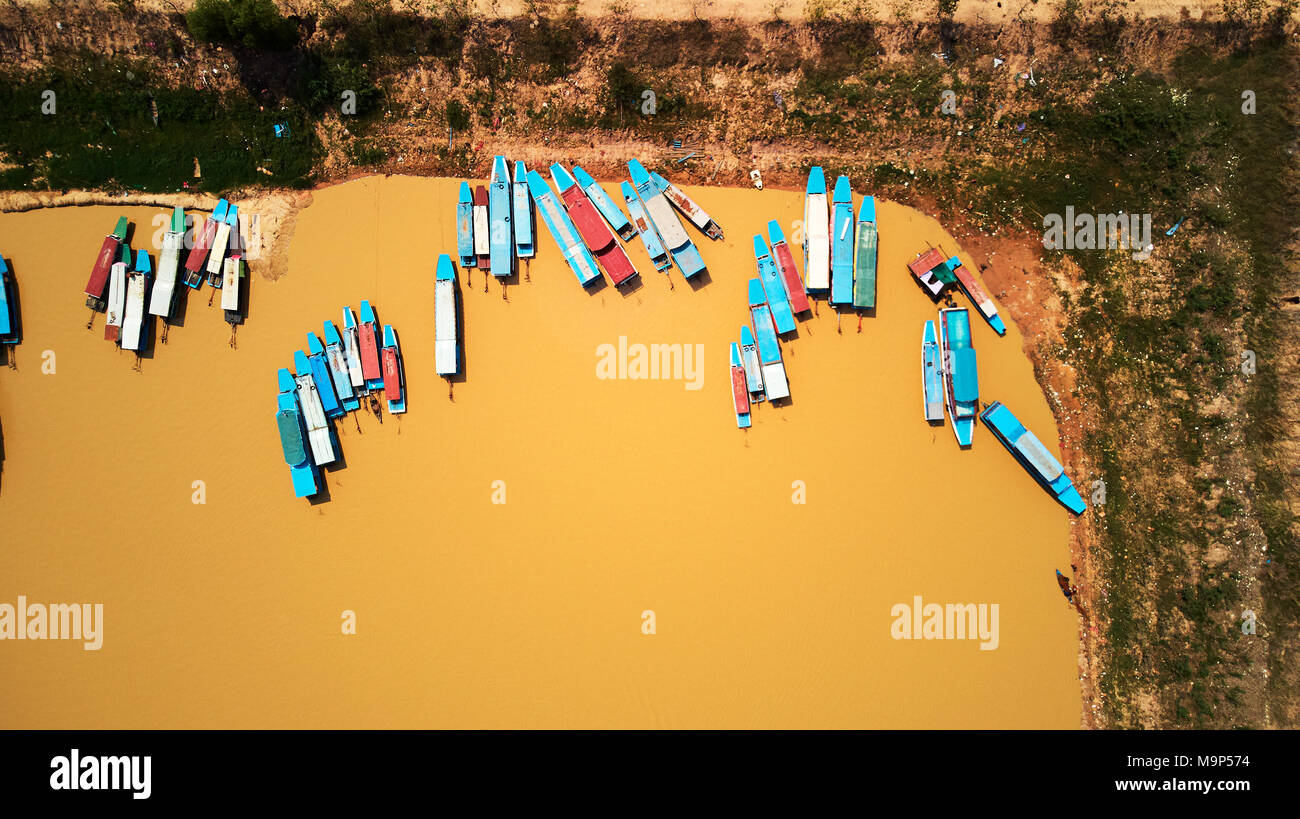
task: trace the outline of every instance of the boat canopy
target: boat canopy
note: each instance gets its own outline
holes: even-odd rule
[[[307,457],[305,443],[303,437],[299,415],[296,410],[284,409],[277,412],[276,419],[286,463],[291,466],[297,466],[305,463]]]
[[[979,393],[976,354],[974,348],[959,348],[951,350],[953,371],[952,376],[955,400],[964,403],[977,402]]]

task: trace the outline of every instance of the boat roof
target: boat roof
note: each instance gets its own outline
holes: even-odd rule
[[[550,167],[550,172],[557,189],[562,193],[577,184],[573,177],[565,167],[559,163],[553,163]]]
[[[954,394],[956,400],[964,403],[978,401],[978,375],[975,348],[965,347],[952,350],[952,371]]]
[[[769,237],[773,245],[786,241],[783,232],[777,220],[770,220],[767,225]]]
[[[129,221],[127,217],[123,216],[118,218],[116,225],[112,233],[120,242],[125,242],[129,227]]]
[[[222,197],[217,203],[213,210],[211,218],[216,221],[220,221],[223,220],[230,204]]]
[[[314,333],[309,332],[307,335],[309,352],[313,355],[324,353],[324,346],[319,339]]]
[[[291,466],[296,466],[303,463],[306,459],[306,448],[302,433],[299,415],[296,407],[292,408],[285,407],[277,411],[276,418],[285,460]]]
[[[586,188],[596,183],[595,180],[579,165],[574,165],[572,171],[573,176],[581,187]]]
[[[225,218],[226,223],[232,225],[237,223],[238,206],[230,205]]]
[[[730,362],[731,366],[741,366],[741,360],[738,343],[732,342],[730,345]]]
[[[994,402],[981,415],[985,422],[997,431],[1049,482],[1054,481],[1062,475],[1064,470],[1059,462],[1034,435],[1023,426],[1012,412],[999,402]]]
[[[837,178],[834,189],[833,203],[847,203],[851,204],[852,196],[852,191],[850,182],[847,176],[842,175]]]
[[[280,392],[285,392],[295,390],[295,383],[292,375],[287,368],[279,368],[277,372],[277,381]]]
[[[295,372],[301,375],[310,373],[310,363],[306,354],[301,350],[294,351],[294,364]]]
[[[521,160],[516,160],[514,167],[514,180],[517,184],[521,182],[526,184],[527,169],[525,163]]]
[[[807,195],[822,194],[826,194],[826,187],[824,171],[821,166],[813,166],[810,171],[806,191]]]
[[[454,265],[449,255],[444,253],[439,256],[437,263],[435,276],[436,280],[454,280]]]
[[[663,176],[656,172],[651,172],[650,175],[651,178],[659,189],[666,192],[671,183],[668,182]]]
[[[129,245],[123,242],[119,247],[118,252],[117,261],[126,264],[130,264],[131,260],[131,249]]]
[[[343,309],[344,325],[345,328],[352,328],[357,326],[354,314],[350,306],[345,306]]]
[[[334,324],[330,321],[326,320],[323,324],[323,328],[325,339],[327,344],[341,344],[341,338]]]
[[[376,321],[376,317],[372,308],[367,300],[362,300],[360,304],[360,317],[361,323],[373,323]]]
[[[171,232],[183,232],[185,229],[185,217],[184,208],[177,206],[173,208],[171,220]]]
[[[395,348],[398,346],[395,333],[391,325],[384,325],[383,332],[383,346],[388,347]]]
[[[462,181],[460,185],[458,203],[461,204],[472,204],[473,197],[470,185],[467,181]]]
[[[764,257],[770,256],[770,251],[766,242],[761,235],[753,235],[753,245],[756,258],[760,259]]]
[[[486,187],[482,185],[476,185],[474,191],[474,204],[477,206],[482,206],[486,207],[488,204],[488,196]]]
[[[144,249],[137,249],[135,257],[135,271],[142,272],[147,274],[152,272],[152,267],[149,255]]]
[[[863,199],[859,209],[858,217],[858,221],[875,222],[876,218],[874,196],[868,195]]]
[[[742,325],[741,332],[741,346],[754,346],[755,341],[752,330],[749,325]]]
[[[508,165],[505,157],[501,155],[494,156],[490,180],[493,184],[502,183],[508,183],[510,180]]]
[[[628,160],[629,172],[633,183],[635,187],[639,188],[650,182],[650,178],[649,174],[639,160],[635,159]]]
[[[937,249],[931,248],[907,264],[915,275],[920,276],[936,267],[944,262],[944,257]]]
[[[749,279],[748,286],[748,291],[749,303],[751,307],[761,305],[766,301],[761,282],[758,278]]]

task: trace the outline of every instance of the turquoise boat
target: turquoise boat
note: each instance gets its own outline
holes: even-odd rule
[[[851,305],[853,298],[854,250],[852,192],[849,180],[846,176],[839,176],[834,187],[831,216],[830,256],[831,260],[831,289],[829,301],[833,305]]]
[[[766,303],[763,289],[759,279],[751,279],[748,284],[749,301],[753,331],[757,340],[758,353],[762,368],[764,391],[768,400],[778,400],[790,396],[787,376],[781,356],[779,342],[772,319],[770,308]]]
[[[612,230],[625,242],[629,241],[636,235],[636,229],[628,218],[599,184],[578,165],[573,165],[572,175],[578,185],[585,193]]]
[[[314,333],[307,333],[309,354],[304,354],[300,351],[295,352],[295,370],[300,375],[310,372],[316,387],[323,411],[329,418],[340,417],[346,413],[339,400],[330,373],[325,348]]]
[[[474,248],[473,215],[473,195],[468,182],[462,182],[460,186],[457,208],[457,247],[461,265],[465,267],[475,267],[477,263]]]
[[[285,462],[289,466],[295,497],[311,497],[319,491],[317,469],[311,458],[302,416],[296,398],[297,385],[288,369],[280,368],[277,374],[279,391],[277,405],[276,421]]]
[[[714,240],[722,240],[724,236],[722,229],[704,210],[680,189],[657,173],[650,174],[654,184],[667,200],[683,214],[693,224],[707,236]]]
[[[340,403],[346,412],[358,409],[360,405],[359,398],[354,391],[349,370],[349,362],[342,338],[333,322],[327,320],[322,324],[325,340],[325,355],[334,389]]]
[[[707,269],[699,252],[685,231],[667,199],[641,163],[634,158],[628,162],[630,176],[650,223],[654,226],[674,262],[688,280]]]
[[[1060,463],[1032,432],[1028,431],[1010,410],[998,401],[994,401],[985,408],[979,417],[994,435],[1035,479],[1064,506],[1076,515],[1082,514],[1088,508]]]
[[[0,255],[0,344],[15,344],[18,340],[18,318],[16,312],[16,301],[12,291],[10,270],[4,258]]]
[[[512,223],[512,199],[508,166],[504,157],[499,155],[494,158],[488,189],[489,237],[489,267],[493,277],[504,278],[513,274],[515,269]]]
[[[856,232],[856,257],[853,281],[853,307],[860,309],[871,309],[875,307],[877,266],[878,236],[874,197],[869,195],[864,197],[859,209]]]
[[[740,334],[741,338],[740,346],[742,363],[750,396],[752,402],[761,402],[765,397],[765,392],[762,375],[762,364],[758,353],[757,346],[752,330],[748,325],[742,325]]]
[[[529,189],[543,222],[582,286],[587,286],[602,278],[595,260],[550,186],[537,171],[532,170],[527,173]]]
[[[925,321],[923,334],[922,351],[923,394],[924,414],[925,420],[929,422],[942,422],[944,415],[944,400],[943,373],[939,342],[935,327],[935,321]]]
[[[944,379],[945,401],[956,438],[961,446],[966,447],[972,444],[978,409],[978,375],[975,350],[972,345],[968,310],[964,308],[947,308],[940,311],[939,323]]]
[[[630,213],[632,221],[656,270],[662,272],[671,268],[672,262],[655,227],[650,223],[643,206],[634,189],[629,181],[623,181],[620,185],[620,190]]]
[[[796,324],[791,306],[784,287],[779,278],[776,266],[766,242],[761,235],[753,235],[754,252],[756,257],[759,277],[770,308],[777,333],[783,334],[795,331]]]
[[[535,254],[535,222],[531,198],[528,187],[526,165],[521,161],[515,161],[512,191],[512,199],[514,222],[513,226],[516,258],[532,258]],[[472,248],[472,236],[470,245]]]

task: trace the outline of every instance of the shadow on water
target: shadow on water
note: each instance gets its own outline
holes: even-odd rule
[[[642,290],[644,286],[643,276],[638,270],[637,274],[624,281],[623,284],[615,288],[622,296],[627,297],[631,296]]]
[[[706,268],[690,278],[686,280],[692,290],[697,291],[707,286],[712,281],[710,271]]]
[[[0,493],[3,489],[5,452],[3,429],[3,423],[0,419]]]
[[[5,262],[8,268],[7,281],[7,297],[12,318],[11,325],[11,334],[5,338],[6,342],[12,341],[12,343],[0,343],[0,348],[4,353],[5,359],[3,363],[8,365],[14,352],[12,348],[23,342],[23,322],[21,292],[15,265],[12,259],[5,258]]]
[[[455,305],[456,344],[458,357],[457,366],[457,374],[445,379],[449,382],[449,399],[454,401],[454,385],[468,381],[468,358],[465,338],[464,301],[461,277],[462,269],[457,264],[453,280],[453,286]]]

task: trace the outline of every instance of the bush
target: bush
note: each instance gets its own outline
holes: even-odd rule
[[[186,19],[189,31],[198,41],[238,45],[253,49],[288,49],[297,41],[297,27],[282,16],[271,0],[198,0]]]

